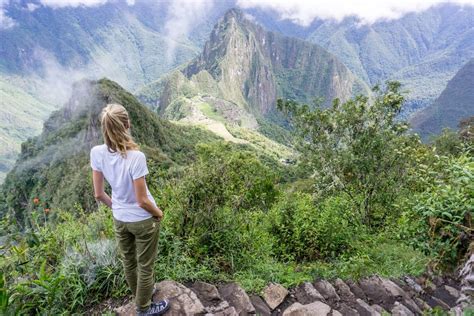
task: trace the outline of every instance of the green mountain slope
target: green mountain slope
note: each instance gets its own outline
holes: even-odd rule
[[[111,80],[103,79],[99,81],[82,81],[75,84],[72,97],[62,109],[53,113],[45,122],[42,134],[23,143],[20,156],[13,169],[7,176],[2,187],[2,196],[7,207],[2,212],[8,212],[16,217],[20,223],[24,224],[27,217],[25,213],[35,209],[33,198],[39,198],[42,206],[70,209],[77,203],[88,209],[94,208],[95,203],[91,190],[88,161],[90,148],[101,142],[100,124],[98,117],[101,110],[107,103],[116,102],[123,104],[129,112],[132,124],[132,132],[135,139],[149,157],[151,170],[175,163],[182,164],[193,157],[195,144],[200,141],[214,139],[215,137],[201,129],[177,126],[161,119],[137,101],[132,95]]]
[[[9,80],[0,76],[0,183],[2,182],[6,174],[12,167],[20,150],[20,146],[21,142],[25,141],[30,137],[37,135],[41,132],[43,122],[54,108],[52,105],[41,102],[23,89]]]
[[[439,5],[422,12],[408,14],[399,19],[379,22],[369,25],[358,25],[359,21],[355,19],[347,19],[339,23],[331,21],[325,21],[316,25],[314,31],[307,39],[319,44],[337,56],[356,74],[371,84],[391,79],[400,80],[410,92],[409,98],[414,109],[428,104],[439,95],[449,80],[468,60],[474,57],[474,6]]]
[[[471,59],[448,83],[446,87],[437,99],[430,106],[416,114],[411,121],[414,131],[418,133],[425,139],[432,135],[440,133],[443,128],[448,128],[456,129],[461,120],[474,115],[474,59]]]
[[[189,121],[200,121],[211,120],[258,131],[259,120],[277,117],[275,104],[278,97],[295,99],[304,102],[312,102],[313,97],[323,97],[326,105],[335,98],[346,99],[356,93],[369,91],[364,83],[351,73],[337,58],[318,46],[307,42],[268,31],[246,18],[240,10],[232,9],[217,23],[203,51],[199,56],[179,70],[137,92],[139,98],[153,107],[157,107],[159,112],[170,119]]]

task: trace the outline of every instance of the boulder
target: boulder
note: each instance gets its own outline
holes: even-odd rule
[[[136,315],[136,306],[134,302],[132,301],[127,304],[118,308],[114,309],[114,312],[119,316],[132,316]]]
[[[344,316],[358,316],[360,315],[359,312],[348,305],[344,303],[340,303],[338,307],[338,311]]]
[[[325,280],[320,280],[316,282],[315,281],[314,286],[323,297],[328,301],[335,302],[340,300],[340,298],[332,284]]]
[[[385,289],[380,278],[376,276],[373,276],[368,278],[362,279],[358,282],[361,288],[367,296],[367,300],[364,300],[370,304],[377,304],[381,306],[386,310],[390,310],[392,306],[396,299],[396,297],[394,296]]]
[[[302,304],[308,304],[317,301],[324,301],[324,299],[322,295],[316,290],[312,284],[308,282],[304,282],[304,283],[300,285],[294,289],[294,295],[297,301]]]
[[[407,293],[391,280],[383,278],[379,278],[385,290],[394,298],[398,301],[400,301],[413,312],[417,314],[422,314],[421,310],[418,306],[410,297]]]
[[[266,303],[267,303],[271,310],[273,310],[282,303],[288,294],[288,290],[281,285],[276,283],[270,283],[263,291],[263,297]]]
[[[283,316],[327,316],[331,311],[331,307],[322,302],[317,301],[310,304],[303,305],[297,302],[293,304],[289,307],[283,312]]]
[[[230,306],[229,306],[226,308],[215,312],[211,312],[204,315],[206,316],[237,316],[239,315],[236,311],[234,307]]]
[[[354,282],[350,280],[347,280],[345,283],[348,285],[351,291],[356,297],[365,301],[367,298],[363,290]]]
[[[230,305],[234,307],[237,313],[240,315],[255,314],[255,309],[251,302],[249,297],[245,291],[236,283],[229,283],[219,287],[219,293],[223,299],[227,301]]]
[[[168,312],[167,311],[167,316],[190,315],[203,314],[207,313],[205,308],[195,293],[191,290],[187,288],[183,285],[177,282],[173,281],[163,281],[155,285],[156,291],[153,298],[154,301],[158,301],[166,299],[170,302],[170,308]]]
[[[255,309],[257,314],[261,316],[269,316],[271,315],[271,311],[270,308],[260,296],[255,295],[251,295],[250,298],[251,302]]]
[[[338,277],[333,283],[335,289],[341,299],[345,301],[351,301],[355,300],[355,296],[351,291],[349,286],[340,279]]]
[[[459,296],[459,292],[455,289],[451,287],[445,285],[443,286],[438,288],[431,294],[435,297],[444,302],[450,307],[454,307]]]
[[[399,302],[395,302],[393,307],[391,311],[392,316],[415,316],[415,314],[409,309],[405,306]]]
[[[356,299],[356,303],[355,308],[361,316],[380,316],[380,313],[379,313],[373,308],[364,301],[360,299]]]

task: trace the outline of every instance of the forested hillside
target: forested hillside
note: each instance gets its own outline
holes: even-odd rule
[[[427,108],[417,113],[411,120],[414,131],[420,134],[423,138],[427,139],[436,135],[440,134],[443,128],[450,128],[454,130],[459,129],[459,122],[464,119],[474,116],[474,59],[472,59],[462,67],[450,81],[438,98]]]

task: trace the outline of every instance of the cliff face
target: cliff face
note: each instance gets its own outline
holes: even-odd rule
[[[274,111],[277,97],[289,98],[304,102],[311,102],[313,97],[322,97],[326,106],[335,98],[346,100],[355,93],[367,91],[367,87],[355,76],[335,57],[319,46],[294,38],[286,37],[279,34],[267,31],[244,16],[241,11],[232,9],[216,24],[201,54],[183,69],[180,74],[174,74],[164,83],[156,84],[164,88],[158,103],[159,107],[162,112],[180,95],[193,96],[199,94],[209,94],[234,103],[257,115],[267,116]],[[177,88],[189,92],[187,94],[176,90]]]

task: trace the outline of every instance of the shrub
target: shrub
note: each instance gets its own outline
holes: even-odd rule
[[[388,82],[385,90],[381,91],[378,87],[374,88],[375,96],[372,100],[365,96],[359,96],[341,104],[337,99],[330,108],[311,107],[307,105],[300,105],[293,101],[278,100],[278,108],[288,113],[292,123],[296,128],[299,149],[301,153],[301,165],[313,179],[315,191],[320,195],[345,194],[366,224],[374,227],[383,225],[388,209],[402,189],[406,181],[406,172],[411,159],[411,146],[416,143],[416,138],[405,135],[409,125],[397,119],[403,104],[404,99],[400,92],[400,84],[396,82]]]
[[[334,257],[349,250],[354,241],[362,231],[361,227],[351,209],[350,202],[341,197],[331,197],[324,200],[319,203],[315,203],[309,194],[300,193],[286,194],[274,206],[269,215],[270,231],[275,237],[279,256],[285,259],[310,260],[321,258]]]
[[[237,267],[245,266],[251,263],[256,254],[266,253],[271,247],[271,240],[261,225],[263,213],[270,208],[278,193],[275,184],[276,178],[269,168],[265,167],[251,152],[243,150],[233,150],[230,145],[219,143],[212,145],[201,145],[198,149],[198,161],[185,170],[179,181],[171,181],[162,202],[167,214],[164,224],[170,227],[170,232],[185,243],[190,253],[200,261],[211,259],[225,271],[233,271]]]
[[[432,168],[428,178],[430,182],[424,191],[406,199],[402,205],[404,211],[399,221],[401,229],[401,237],[408,240],[412,245],[437,258],[436,262],[444,264],[455,264],[464,254],[467,249],[467,242],[473,230],[472,225],[472,210],[474,210],[474,158],[468,154],[463,154],[458,157],[449,157],[441,156]],[[420,172],[420,176],[427,175]]]

